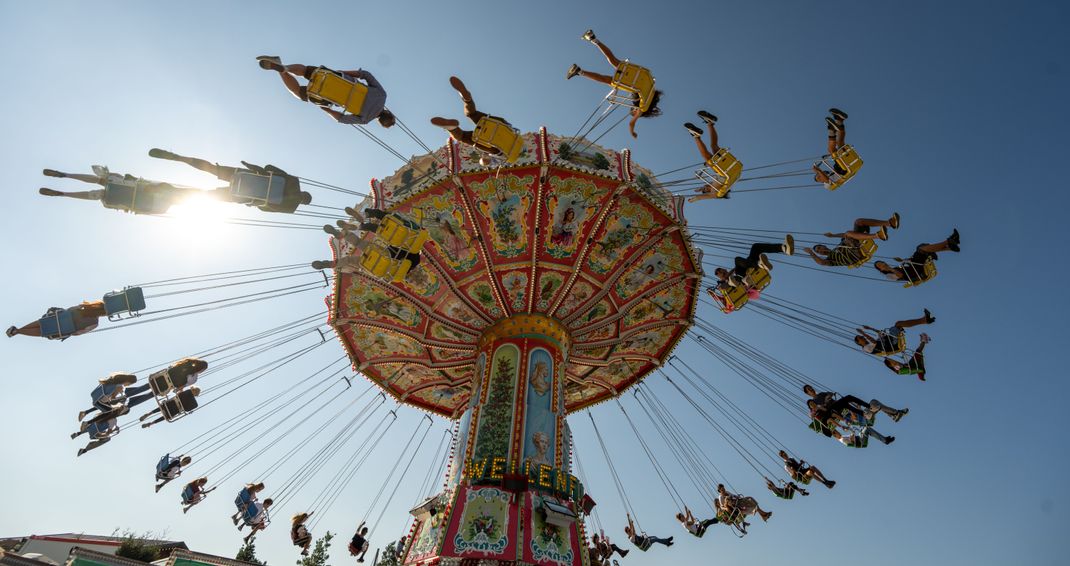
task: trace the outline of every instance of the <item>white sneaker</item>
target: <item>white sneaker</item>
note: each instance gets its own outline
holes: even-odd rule
[[[589,29],[584,32],[582,38],[586,41],[592,42],[596,40],[596,36],[592,29]]]
[[[784,254],[789,256],[793,255],[794,251],[794,240],[792,234],[787,234],[782,245],[782,250]]]
[[[759,257],[759,266],[768,271],[772,271],[772,265],[766,254],[761,254]]]

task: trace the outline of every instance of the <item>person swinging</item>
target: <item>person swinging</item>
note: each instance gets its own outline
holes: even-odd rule
[[[615,90],[607,99],[615,103],[621,103],[624,99],[631,105],[630,113],[631,117],[628,126],[632,138],[638,138],[635,128],[638,118],[649,118],[661,116],[659,105],[663,92],[655,88],[655,81],[648,69],[617,58],[609,48],[597,38],[592,30],[588,29],[583,35],[583,39],[595,45],[615,70],[614,76],[610,76],[585,70],[574,64],[567,71],[566,80],[580,75],[590,80],[611,86]],[[613,94],[621,90],[628,94],[622,96]]]
[[[261,69],[277,72],[287,90],[300,100],[315,104],[340,124],[365,125],[376,119],[382,128],[391,128],[397,119],[385,106],[387,94],[384,88],[370,72],[362,69],[342,71],[331,70],[325,67],[296,64],[283,64],[279,56],[260,55],[256,58]],[[305,85],[298,84],[297,77],[302,77],[310,82]],[[340,112],[330,106],[337,105],[349,113]],[[333,96],[344,93],[344,98]]]
[[[784,469],[792,480],[801,484],[806,485],[810,484],[812,480],[816,480],[824,485],[826,488],[831,489],[835,486],[836,482],[832,480],[828,480],[818,468],[808,464],[802,460],[797,460],[793,458],[784,450],[780,450],[779,455],[784,462]]]
[[[624,529],[626,534],[630,541],[634,544],[641,550],[645,552],[655,543],[662,544],[668,547],[673,545],[673,536],[665,538],[648,535],[644,532],[641,533],[637,531],[630,513],[626,513],[628,525]]]
[[[807,497],[810,493],[799,486],[792,481],[785,482],[781,481],[779,485],[768,478],[764,478],[767,487],[776,497],[788,500],[794,499],[795,492]]]
[[[77,191],[65,192],[45,187],[39,188],[39,194],[51,197],[61,197],[101,202],[104,207],[130,213],[153,215],[166,214],[171,207],[191,197],[209,193],[198,189],[178,187],[168,183],[148,180],[131,175],[112,173],[106,166],[92,165],[93,174],[69,173],[52,169],[43,169],[44,176],[59,178],[67,178],[91,184],[99,185],[104,188],[87,191]]]
[[[900,222],[900,217],[898,213],[894,213],[891,217],[886,220],[863,218],[856,219],[851,230],[846,232],[836,233],[828,232],[823,235],[832,238],[840,238],[840,242],[833,248],[820,244],[804,249],[817,265],[841,267],[858,267],[870,259],[876,251],[876,239],[887,240],[888,236],[887,229],[898,229]],[[872,228],[877,228],[876,233],[872,232]]]
[[[449,82],[458,93],[463,101],[464,115],[476,125],[474,130],[461,129],[459,120],[434,116],[430,120],[431,124],[445,129],[454,140],[478,149],[486,154],[504,157],[506,161],[511,163],[517,160],[523,148],[523,141],[509,122],[503,118],[486,114],[478,110],[470,92],[460,78],[451,75]],[[488,165],[488,161],[481,158],[481,164]]]
[[[700,194],[688,198],[688,202],[694,202],[707,199],[727,199],[732,185],[738,180],[742,172],[742,164],[725,148],[720,147],[718,143],[718,136],[715,126],[717,120],[716,116],[704,110],[700,110],[697,114],[705,124],[710,138],[709,149],[702,140],[702,129],[689,122],[684,124],[685,129],[691,134],[694,139],[703,162],[710,169],[702,169],[695,175],[706,183],[695,191]]]
[[[296,514],[292,517],[291,534],[291,540],[293,545],[302,548],[301,555],[308,556],[309,548],[313,538],[306,525],[306,522],[313,512],[302,512]]]
[[[700,539],[705,533],[708,527],[719,522],[719,518],[715,517],[701,521],[696,519],[690,509],[685,504],[683,513],[677,513],[676,518],[687,531]]]
[[[357,557],[357,563],[363,563],[370,544],[367,538],[368,528],[363,520],[358,526],[348,546],[348,549],[351,555]]]
[[[100,318],[107,315],[107,310],[103,301],[85,301],[78,305],[66,308],[52,307],[38,320],[29,323],[21,327],[11,326],[5,331],[8,337],[20,335],[64,340],[69,337],[84,334],[93,330],[98,326]]]

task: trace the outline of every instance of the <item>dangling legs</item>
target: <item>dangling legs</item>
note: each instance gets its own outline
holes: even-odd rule
[[[104,438],[102,439],[96,440],[89,443],[83,448],[78,450],[77,456],[81,456],[87,452],[99,447],[110,441],[110,438]]]
[[[601,53],[605,56],[609,64],[615,69],[621,64],[621,60],[618,59],[607,46],[591,34],[588,40],[598,48]]]
[[[9,327],[6,332],[8,337],[12,337],[18,334],[29,336],[39,337],[42,336],[40,321],[34,321],[20,328],[13,326]]]
[[[876,399],[872,399],[869,404],[867,418],[871,415],[875,416],[879,412],[887,415],[897,422],[910,411],[906,408],[902,409],[895,409],[886,405],[885,405]]]
[[[836,483],[835,481],[829,480],[826,478],[820,470],[813,466],[811,466],[806,470],[806,475],[813,479],[818,481],[830,489],[834,487]]]
[[[61,178],[68,178],[91,184],[106,185],[106,180],[94,174],[79,174],[67,173],[50,169],[44,169],[42,173],[46,176]]]
[[[911,319],[896,321],[894,324],[895,327],[903,329],[921,325],[932,324],[936,320],[927,309],[924,309],[924,313],[922,317]]]
[[[149,152],[150,157],[168,160],[182,162],[197,169],[211,174],[224,181],[230,182],[233,178],[234,174],[238,169],[233,167],[219,165],[200,158],[190,157],[179,155],[172,152],[153,147]]]
[[[294,76],[303,76],[307,78],[315,68],[300,64],[295,64],[283,65],[278,57],[261,56],[259,64],[261,68],[278,72],[282,81],[289,92],[301,100],[308,101],[307,88],[300,85]]]
[[[868,437],[872,437],[885,444],[886,445],[891,444],[896,438],[892,436],[886,436],[881,434],[877,431],[871,427],[867,427],[862,432],[863,436]]]
[[[106,192],[102,189],[89,191],[71,192],[65,192],[43,187],[39,189],[39,194],[44,196],[63,197],[85,200],[98,201],[103,200]]]
[[[835,121],[831,118],[826,118],[826,122],[828,134],[827,139],[827,153],[830,155],[834,154],[838,148],[837,142],[838,138],[838,127]]]

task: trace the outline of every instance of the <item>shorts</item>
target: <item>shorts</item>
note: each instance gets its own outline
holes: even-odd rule
[[[909,259],[908,262],[923,265],[930,260],[936,261],[938,257],[936,253],[922,250],[923,247],[930,245],[931,244],[924,243],[918,245],[915,251]]]
[[[871,234],[871,226],[860,224],[856,222],[852,227],[852,231],[864,234]],[[855,240],[850,240],[853,242]]]

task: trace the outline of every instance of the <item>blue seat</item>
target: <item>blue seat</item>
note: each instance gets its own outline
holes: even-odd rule
[[[191,503],[194,496],[194,492],[193,488],[189,485],[188,485],[183,488],[181,495],[182,501],[185,504]]]
[[[284,190],[287,180],[285,176],[270,174],[262,175],[249,171],[236,171],[230,185],[231,195],[237,199],[245,199],[258,206],[270,204],[278,205],[283,202]]]
[[[141,287],[127,287],[120,291],[113,291],[104,295],[103,300],[106,312],[108,316],[109,320],[117,320],[121,318],[121,313],[128,312],[132,316],[137,316],[137,313],[146,307],[143,290]]]
[[[72,315],[67,309],[52,309],[39,320],[42,337],[49,339],[64,339],[74,334],[76,330],[74,319]]]
[[[242,488],[239,493],[235,500],[235,505],[240,511],[244,512],[249,503],[252,501],[252,496],[249,492],[247,488]]]

